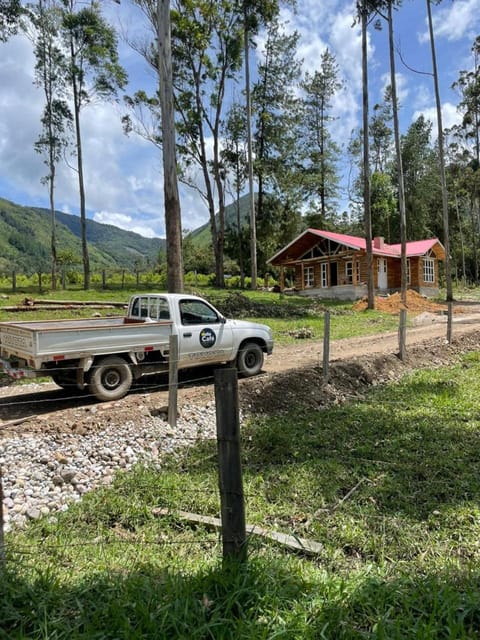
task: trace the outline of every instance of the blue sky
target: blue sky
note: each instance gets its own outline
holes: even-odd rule
[[[120,103],[91,105],[83,111],[84,153],[88,217],[137,232],[148,237],[165,235],[160,154],[151,144],[134,135],[127,137],[123,134],[120,119],[124,111]],[[42,101],[42,94],[33,84],[33,58],[29,41],[18,35],[6,44],[0,44],[0,196],[23,205],[48,207],[48,193],[40,180],[45,171],[42,159],[32,148],[38,135]],[[288,30],[296,29],[300,32],[299,54],[305,70],[313,72],[326,46],[335,54],[346,88],[336,97],[333,107],[336,118],[331,132],[344,150],[352,130],[361,125],[361,60],[359,27],[353,25],[354,3],[341,0],[298,0],[298,12],[283,11]],[[439,6],[433,7],[444,126],[450,126],[460,119],[456,109],[458,98],[450,86],[458,77],[459,70],[473,68],[471,46],[480,29],[480,0],[444,0]],[[409,66],[424,72],[431,71],[431,58],[426,19],[426,2],[422,0],[404,0],[403,6],[395,15],[395,31],[396,43]],[[397,58],[397,77],[401,106],[401,123],[402,133],[421,114],[432,120],[436,128],[433,83],[428,75],[411,73]],[[369,39],[370,106],[381,101],[385,87],[389,82],[389,66],[387,32],[370,30]],[[140,13],[124,0],[120,6],[105,0],[105,9],[111,19],[132,37],[148,32]],[[60,164],[57,185],[57,209],[74,214],[78,214],[77,176],[68,166]],[[121,61],[128,71],[132,90],[152,86],[154,79],[139,56],[122,39],[120,49]],[[181,186],[182,221],[184,229],[193,229],[208,221],[208,211],[196,192]],[[345,183],[349,164],[341,161],[340,166]],[[261,40],[256,55],[261,55]]]

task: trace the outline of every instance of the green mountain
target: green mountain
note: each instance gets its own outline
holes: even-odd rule
[[[48,209],[20,206],[0,197],[0,272],[10,271],[14,268],[24,272],[32,272],[41,269],[47,271],[50,267],[50,248],[51,236],[50,213]],[[165,240],[158,238],[145,238],[136,233],[120,229],[112,225],[98,223],[92,220],[87,220],[87,239],[92,270],[115,268],[133,269],[135,265],[156,264],[160,250],[165,248]],[[56,211],[56,222],[57,252],[74,256],[77,262],[81,264],[81,240],[80,217]]]
[[[207,248],[212,242],[209,221],[207,223],[189,233],[188,236],[196,247],[201,248]],[[225,229],[227,230],[231,229],[236,231],[237,227],[237,209],[236,202],[235,202],[225,206]],[[249,198],[248,194],[239,198],[240,212],[240,216],[241,226],[248,226],[250,215]]]

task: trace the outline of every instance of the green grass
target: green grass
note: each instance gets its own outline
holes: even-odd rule
[[[155,518],[151,509],[159,506],[218,516],[219,505],[215,442],[199,443],[158,470],[139,467],[132,473],[118,475],[114,487],[91,493],[55,522],[40,521],[22,532],[7,535],[7,568],[0,584],[0,638],[81,638],[122,639],[146,638],[349,639],[446,639],[478,638],[480,634],[480,478],[478,471],[480,460],[480,354],[471,354],[454,368],[416,371],[400,383],[372,390],[363,401],[319,411],[295,407],[290,414],[252,419],[242,430],[244,485],[248,521],[293,535],[314,539],[323,545],[323,552],[316,558],[296,556],[260,538],[250,539],[247,567],[222,566],[219,535],[173,517]]]
[[[353,311],[351,303],[335,301],[317,301],[301,296],[283,296],[269,292],[257,291],[233,292],[229,290],[220,291],[215,289],[206,288],[191,292],[208,299],[221,310],[225,310],[226,316],[250,320],[266,324],[272,327],[276,344],[292,344],[298,340],[293,335],[302,329],[307,329],[312,341],[323,337],[325,309],[329,311],[331,316],[330,330],[332,340],[348,337],[353,337],[398,330],[398,319],[396,315],[372,311]],[[97,291],[73,290],[27,294],[23,293],[11,294],[4,298],[0,307],[0,321],[89,317],[94,313],[105,315],[121,315],[125,312],[121,309],[98,310],[86,309],[37,310],[22,313],[5,311],[1,307],[22,305],[26,297],[32,297],[38,300],[47,299],[70,300],[79,302],[91,300],[108,303],[110,301],[127,303],[130,296],[139,291],[134,289],[111,291],[101,289]],[[242,298],[248,302],[249,308],[242,309]],[[268,311],[268,315],[262,315],[262,310]],[[233,311],[229,311],[233,299]],[[250,314],[257,309],[255,316]]]

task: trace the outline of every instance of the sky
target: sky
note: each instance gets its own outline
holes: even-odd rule
[[[82,111],[87,218],[136,232],[146,237],[165,237],[161,156],[153,145],[134,134],[127,137],[122,131],[121,118],[125,110],[121,101],[111,104],[92,104]],[[40,119],[43,106],[42,93],[33,83],[34,62],[31,43],[25,36],[16,36],[0,46],[0,196],[21,205],[41,207],[49,207],[47,188],[40,181],[46,170],[41,156],[34,151],[34,144],[40,132]],[[362,111],[361,36],[359,26],[354,24],[354,2],[342,0],[298,0],[296,14],[289,10],[281,11],[288,31],[297,30],[300,35],[298,56],[303,62],[303,70],[313,73],[325,47],[336,56],[345,88],[333,99],[332,110],[335,116],[331,131],[334,138],[345,152],[352,130],[361,127]],[[404,0],[403,5],[394,15],[395,46],[408,66],[422,73],[416,73],[404,66],[397,55],[396,61],[401,133],[422,114],[436,125],[434,90],[431,75],[431,55],[426,18],[426,0]],[[439,70],[443,125],[448,128],[460,120],[456,107],[460,97],[451,87],[461,70],[473,68],[471,49],[474,40],[480,33],[480,0],[445,0],[432,8]],[[385,88],[390,83],[387,30],[377,31],[371,28],[369,34],[369,61],[370,105],[381,102]],[[126,0],[119,5],[103,0],[104,10],[109,20],[131,39],[147,33],[141,14]],[[129,75],[129,92],[154,86],[153,75],[139,55],[120,37],[120,60]],[[56,209],[78,215],[78,194],[76,173],[62,162],[57,169]],[[195,190],[180,185],[182,228],[192,230],[208,221],[208,210]],[[338,164],[343,186],[348,181],[349,165],[345,159]],[[254,56],[261,56],[261,39]],[[348,205],[345,192],[341,206]]]

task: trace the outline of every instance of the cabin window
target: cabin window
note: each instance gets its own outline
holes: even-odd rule
[[[357,260],[356,263],[356,277],[355,282],[358,283],[359,283],[361,279],[360,270],[360,260]]]
[[[406,265],[407,273],[407,284],[410,285],[411,283],[411,265],[410,260],[408,257]]]
[[[313,266],[308,266],[304,267],[304,287],[306,288],[313,287],[314,285],[314,270]]]
[[[353,282],[353,261],[349,261],[345,263],[345,280],[347,284],[352,284]]]
[[[324,262],[322,263],[321,264],[321,287],[324,288],[328,287],[328,264]]]
[[[423,279],[425,283],[435,283],[435,277],[434,260],[430,258],[423,258]]]

